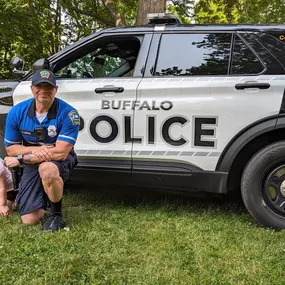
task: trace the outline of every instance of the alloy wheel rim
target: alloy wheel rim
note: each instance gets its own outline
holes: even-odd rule
[[[265,203],[273,212],[282,216],[285,216],[285,164],[275,167],[275,168],[268,173],[270,174],[265,177],[264,182],[262,189],[262,195]]]

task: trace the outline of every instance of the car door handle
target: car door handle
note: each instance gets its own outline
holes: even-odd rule
[[[263,83],[252,81],[246,81],[248,82],[236,84],[235,87],[238,90],[243,90],[249,88],[267,89],[269,89],[270,85],[269,83]]]
[[[122,87],[104,87],[100,88],[96,88],[95,90],[95,93],[100,94],[107,92],[121,93],[124,92],[124,88]]]

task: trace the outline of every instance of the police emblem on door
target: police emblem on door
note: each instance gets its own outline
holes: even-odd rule
[[[48,128],[48,136],[53,137],[55,137],[57,135],[56,128],[54,125],[50,125]]]

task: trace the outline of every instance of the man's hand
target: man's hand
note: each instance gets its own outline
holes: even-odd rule
[[[17,158],[15,157],[5,157],[4,160],[4,165],[10,168],[16,167],[20,166],[20,164]]]
[[[8,216],[11,212],[10,208],[6,205],[4,206],[0,206],[0,216],[4,217],[2,216]]]
[[[53,145],[44,146],[46,145],[39,147],[33,149],[32,151],[32,155],[34,155],[38,160],[43,161],[51,161],[53,157],[53,155],[50,151],[51,148],[55,148],[54,147]]]

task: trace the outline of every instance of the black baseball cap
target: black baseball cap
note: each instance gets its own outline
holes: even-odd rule
[[[56,87],[56,78],[54,74],[54,73],[49,70],[37,70],[34,74],[32,78],[32,85],[35,86],[36,86],[42,83],[47,83],[53,86],[54,87]]]

